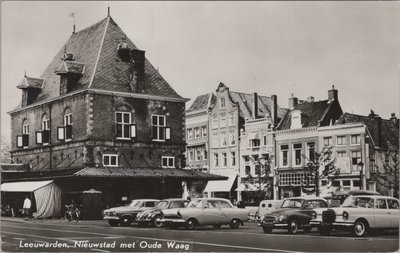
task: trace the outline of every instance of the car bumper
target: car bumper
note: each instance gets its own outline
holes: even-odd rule
[[[103,219],[106,220],[120,220],[120,217],[116,216],[104,216]]]
[[[286,223],[264,223],[260,222],[259,221],[258,226],[264,227],[283,228],[283,227],[285,228],[289,225]]]
[[[310,221],[310,225],[315,226],[323,226],[340,227],[349,227],[354,226],[354,223],[352,222],[344,222],[346,221],[340,222],[328,222],[314,221]]]
[[[173,219],[163,218],[165,219],[161,219],[160,222],[167,224],[184,224],[187,222],[183,219]]]

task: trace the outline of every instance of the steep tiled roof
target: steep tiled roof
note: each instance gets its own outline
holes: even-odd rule
[[[188,112],[200,111],[205,110],[209,107],[213,107],[216,101],[216,98],[214,94],[212,93],[208,93],[196,97],[196,98],[190,107],[187,111]]]
[[[78,74],[82,74],[84,70],[84,66],[85,66],[83,63],[71,61],[63,61],[55,72],[58,73],[69,73]]]
[[[81,69],[83,73],[74,87],[75,90],[82,90],[90,88],[119,92],[133,92],[129,85],[129,74],[130,63],[122,61],[118,56],[117,47],[122,38],[126,38],[128,44],[130,49],[138,49],[128,38],[127,39],[125,34],[114,21],[111,17],[107,17],[99,22],[78,32],[74,33],[60,49],[43,73],[40,78],[44,80],[41,93],[33,103],[44,101],[59,96],[60,88],[60,77],[54,72],[59,69],[62,64],[65,51],[73,54],[74,61],[81,64],[69,63],[67,68],[80,73]],[[143,94],[175,98],[181,98],[164,79],[146,58],[145,61],[145,81]]]
[[[399,129],[393,121],[385,119],[381,119],[381,139],[382,137],[381,146],[383,148],[387,148],[392,145],[398,148],[399,146]],[[354,114],[348,113],[344,113],[338,120],[336,124],[356,123],[360,122],[365,124],[368,129],[369,133],[371,134],[371,138],[374,138],[375,134],[377,130],[375,126],[375,121],[374,117]],[[375,146],[380,146],[375,142],[378,140],[374,140]]]
[[[44,81],[43,79],[28,77],[25,76],[18,86],[16,87],[21,89],[30,88],[42,88]]]
[[[291,116],[289,112],[296,110],[301,111],[301,122],[303,128],[308,127],[319,126],[324,119],[325,115],[327,114],[331,107],[334,103],[327,100],[321,100],[323,101],[309,102],[306,101],[302,103],[297,105],[287,113],[278,126],[278,129],[281,130],[290,129],[291,125]]]
[[[233,102],[237,103],[239,106],[239,113],[241,117],[246,118],[251,118],[252,116],[252,108],[253,94],[249,94],[237,92],[230,91],[229,94]],[[263,96],[258,95],[258,116],[261,117],[265,116],[267,113],[272,116],[271,111],[272,105],[273,101],[272,101],[271,97]],[[285,114],[287,110],[278,106],[277,110],[277,114],[278,118],[282,118]]]

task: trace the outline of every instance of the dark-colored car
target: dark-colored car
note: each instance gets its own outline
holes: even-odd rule
[[[366,190],[344,190],[342,191],[337,191],[333,193],[332,192],[332,197],[330,205],[332,206],[330,207],[338,207],[343,204],[343,203],[347,197],[351,196],[366,195],[380,195],[378,192]]]
[[[286,229],[292,234],[296,234],[301,229],[306,232],[310,231],[313,227],[309,224],[312,218],[313,209],[321,207],[329,207],[328,202],[324,198],[307,196],[305,197],[294,197],[285,199],[282,204],[280,208],[260,217],[260,225],[265,233],[271,233],[273,229]]]
[[[171,198],[169,199],[165,199],[160,201],[155,208],[144,211],[140,213],[136,216],[136,220],[138,224],[143,226],[146,225],[152,225],[156,227],[162,227],[164,223],[160,222],[160,221],[162,217],[162,210],[176,208],[183,208],[187,206],[189,202],[189,201],[185,199]]]

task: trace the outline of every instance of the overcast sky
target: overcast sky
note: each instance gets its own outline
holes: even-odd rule
[[[6,112],[12,110],[21,99],[21,91],[16,87],[23,77],[25,68],[28,76],[39,77],[56,53],[71,35],[73,22],[70,13],[75,12],[77,31],[104,19],[107,14],[107,7],[111,6],[111,16],[135,44],[141,49],[146,51],[146,56],[180,95],[191,99],[201,94],[214,91],[220,82],[224,82],[232,91],[255,92],[265,95],[277,94],[279,106],[287,107],[290,93],[303,100],[312,95],[318,100],[327,99],[327,91],[333,84],[339,91],[339,99],[344,111],[368,115],[370,108],[384,118],[389,118],[392,111],[399,115],[399,108],[400,2],[226,2],[77,2],[24,2],[2,2],[1,25],[1,117],[2,135],[9,139],[10,127],[10,117]]]

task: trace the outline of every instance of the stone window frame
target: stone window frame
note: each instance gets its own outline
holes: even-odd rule
[[[119,110],[115,111],[115,115],[114,119],[116,128],[116,139],[121,140],[130,140],[132,137],[131,129],[132,123],[132,113],[128,111],[124,111]],[[118,128],[117,130],[118,125],[121,125],[121,136],[118,136]],[[118,116],[116,116],[120,114],[121,116],[121,120],[119,123],[118,119]],[[125,122],[125,115],[128,115],[128,122]],[[125,136],[126,127],[128,130],[128,136]]]

